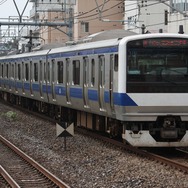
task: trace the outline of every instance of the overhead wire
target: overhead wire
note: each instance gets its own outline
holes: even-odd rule
[[[138,10],[138,8],[136,7],[131,9],[130,9],[123,11],[125,12],[119,12],[122,13],[126,13],[131,11]],[[148,7],[158,4],[163,3],[159,1],[156,2],[148,5],[146,6]],[[82,19],[94,16],[95,16],[99,13],[95,13],[95,14],[83,17],[78,18],[81,19]],[[103,13],[113,8],[111,7],[101,12],[102,13]],[[113,6],[114,7],[115,7],[122,3],[123,2],[119,3]],[[131,6],[135,4],[138,4],[136,3],[132,4],[129,5]],[[98,19],[98,18],[99,17],[95,18]],[[170,0],[165,0],[168,1]],[[108,16],[110,16],[109,14]]]
[[[99,13],[95,13],[91,15],[89,15],[87,14],[89,14],[98,9],[97,7],[94,8],[86,12],[84,12],[80,14],[74,16],[73,18],[76,19],[81,19],[90,18],[92,19],[83,20],[86,21],[90,21],[94,20],[99,19],[99,16],[95,18],[91,18],[97,15]],[[121,13],[125,13],[135,10],[139,9],[137,8],[139,7],[134,7],[136,8],[128,9],[128,10],[116,13],[110,14],[103,16],[104,18],[106,17],[115,15]],[[109,8],[102,11],[100,12],[102,13],[106,12],[115,7],[121,4],[123,2],[121,2]],[[156,0],[158,2],[151,3],[153,4],[148,4],[147,7],[155,5],[160,3],[164,3],[162,1]],[[0,0],[0,5],[6,2],[8,0],[2,0],[1,2]],[[133,3],[126,6],[126,7],[131,6],[139,3],[137,2],[135,3]],[[49,31],[46,30],[49,28],[44,29],[47,31],[43,31],[39,34],[42,34]],[[49,6],[50,6],[51,9],[51,4],[47,4],[45,8]],[[160,25],[158,24],[154,24],[152,25],[147,25],[149,26]],[[51,31],[57,29],[55,28],[51,28]],[[73,23],[76,24],[82,21],[78,21],[78,22]],[[109,0],[105,3],[107,3],[111,0]],[[165,2],[166,2],[170,0],[165,0]],[[87,15],[89,16],[83,16],[86,15]],[[175,20],[178,21],[180,20]],[[100,6],[102,6],[101,4]],[[173,22],[175,22],[174,20]]]
[[[187,19],[186,15],[185,17],[181,19],[177,19],[172,21],[173,20],[167,22],[170,22],[168,23],[180,22],[178,21],[183,21],[187,20]],[[165,23],[163,22],[159,23],[145,25],[146,29],[148,27],[162,25]],[[170,1],[168,0],[165,1],[159,1],[159,3],[162,3],[166,5],[164,2]],[[173,15],[171,16],[177,17],[177,15]],[[129,30],[131,30],[135,29],[133,28],[131,29]],[[136,28],[140,28],[142,27],[138,27]],[[171,6],[171,8],[172,8],[172,7]]]
[[[0,5],[4,4],[7,0],[2,0],[1,2],[0,0]]]
[[[137,8],[138,7],[134,8],[124,11],[116,13],[110,14],[103,16],[103,18],[105,18],[111,16],[117,15],[117,14],[129,12],[135,10],[139,9]],[[113,9],[111,8],[114,8],[120,5],[121,4],[123,3],[121,2],[119,3],[118,3],[115,5],[114,5],[111,7],[102,11],[101,13],[107,12],[108,11]],[[93,11],[93,10],[97,10],[97,6],[96,8],[92,9],[91,10],[81,14],[73,17],[74,19],[78,17],[76,16],[79,16],[87,14]],[[96,13],[94,14],[82,17],[79,17],[79,19],[82,19],[92,17],[98,15],[98,13]],[[158,2],[155,2],[151,4],[147,5],[147,7],[151,6],[162,3],[160,1],[156,1]],[[99,19],[99,16],[94,18],[83,20],[86,21],[91,21]],[[74,22],[74,24],[77,24],[83,21],[78,20],[80,21]],[[48,32],[48,31],[43,31],[39,34],[42,34]],[[132,3],[134,4],[130,4],[130,6],[136,4],[138,3]],[[53,28],[52,30],[51,28],[51,31],[56,29],[57,28]],[[45,29],[47,30],[49,28]],[[165,0],[167,1],[169,0]]]
[[[96,7],[86,12],[74,16],[73,19],[83,19],[95,16],[99,15],[98,14],[98,12],[91,15],[88,15],[90,13],[96,10],[98,10],[98,8]],[[120,3],[118,2],[117,4],[112,6],[109,8],[102,11],[100,12],[103,13],[113,9],[114,8],[120,5],[121,4],[123,3],[121,1]],[[116,13],[103,16],[104,17],[111,16],[121,13],[125,13],[123,12],[125,11]],[[99,17],[96,17],[96,18],[84,20],[86,21],[90,21],[99,19]],[[43,30],[40,34],[42,34],[48,32],[47,29],[49,28],[46,28],[44,32]],[[134,9],[130,9],[126,11],[124,12],[126,12],[138,9],[139,8],[132,8]],[[133,3],[128,6],[131,6],[136,4],[138,3]],[[76,24],[82,21],[78,21],[78,22],[73,23]],[[82,17],[83,15],[87,15],[87,16]],[[111,0],[109,0],[105,3],[107,3]],[[50,30],[52,30],[56,29],[54,28],[52,29]],[[155,2],[154,4],[156,4]],[[100,6],[102,6],[101,4]]]
[[[123,2],[119,3],[113,6],[108,8],[108,9],[103,10],[101,13],[104,13],[110,10],[111,10],[121,4],[123,4],[121,3]],[[79,19],[87,18],[90,17],[95,16],[99,13],[97,13],[83,17],[79,17]]]
[[[96,7],[88,11],[75,16],[73,17],[75,18],[79,17],[92,12],[96,10],[98,10],[97,5]],[[107,3],[111,0],[109,0],[104,3]],[[103,5],[101,4],[99,7],[101,7]]]
[[[100,13],[103,13],[113,9],[114,8],[120,5],[121,4],[123,3],[121,1],[120,3],[116,3],[118,4],[112,6],[107,9],[104,10]],[[79,19],[81,19],[91,17],[98,15],[98,13],[94,13],[96,14],[89,15],[85,17],[79,17]],[[88,14],[88,13],[93,11],[94,10],[97,10],[97,8],[96,8],[92,9],[93,10],[92,11],[89,11],[86,13],[80,15]],[[98,17],[96,18],[90,19],[89,21],[98,19]],[[120,13],[124,13],[123,12],[119,12],[111,15],[115,15]],[[41,34],[45,33],[45,31],[43,31],[39,34]],[[80,20],[79,22],[75,22],[74,24],[81,22]],[[75,19],[77,16],[72,17]],[[51,29],[53,30],[56,28]],[[109,2],[111,0],[107,1]],[[108,14],[107,16],[109,16]],[[48,32],[47,30],[46,32]]]

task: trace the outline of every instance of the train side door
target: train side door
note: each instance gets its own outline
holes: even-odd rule
[[[83,95],[84,107],[87,108],[89,107],[88,100],[88,90],[89,74],[89,59],[88,57],[84,57],[83,62]]]
[[[67,58],[66,61],[66,78],[65,82],[66,86],[66,98],[67,104],[71,104],[70,97],[70,62],[71,62],[69,58]]]
[[[30,61],[30,69],[29,73],[30,77],[29,75],[30,87],[30,93],[32,97],[33,95],[33,85],[32,87],[33,81],[33,63],[34,62]]]
[[[114,67],[118,66],[116,65],[117,59],[117,55],[110,55],[110,68],[109,83],[109,91],[110,105],[112,112],[114,112],[114,108],[113,95],[113,86],[114,80],[113,82],[114,78]]]
[[[1,90],[1,85],[3,72],[2,69],[3,65],[1,63],[0,65],[0,88]]]
[[[56,99],[55,92],[55,88],[56,74],[55,75],[56,65],[55,67],[56,64],[54,58],[52,61],[52,76],[51,85],[52,99],[54,102]]]
[[[99,78],[98,85],[98,98],[99,106],[101,111],[106,111],[105,108],[104,98],[105,86],[105,57],[106,56],[102,55],[100,56],[99,57],[99,65],[98,80]]]
[[[21,88],[22,84],[22,80],[21,67],[21,63],[17,62],[16,61],[17,67],[17,74],[16,78],[17,76],[16,81],[16,93],[21,92],[20,90],[23,88]]]
[[[48,102],[50,102],[51,96],[51,89],[50,91],[51,83],[51,71],[50,62],[49,61],[51,60],[47,59],[45,66],[46,72],[46,91]]]
[[[24,66],[25,68],[24,62],[22,62],[22,70],[21,68],[22,72],[22,94],[25,94],[24,81],[25,83],[25,71],[24,73],[25,69]]]
[[[11,92],[14,88],[14,84],[13,86],[14,82],[14,64],[13,63],[9,63],[10,69],[10,74],[9,81],[10,79],[9,89]]]
[[[39,87],[40,97],[43,98],[43,88],[42,90],[43,86],[43,74],[44,70],[43,72],[44,67],[43,69],[43,64],[42,60],[40,60],[39,65],[39,72],[40,70],[39,79]]]
[[[12,90],[15,91],[15,67],[16,67],[14,62],[12,62]]]

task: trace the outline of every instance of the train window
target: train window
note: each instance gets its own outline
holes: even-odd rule
[[[38,63],[34,63],[34,81],[37,82],[38,80]]]
[[[73,84],[76,85],[80,85],[80,60],[73,60]]]
[[[57,72],[58,76],[58,83],[63,83],[63,69],[64,71],[63,61],[59,61],[57,62],[58,64],[58,68]]]
[[[5,79],[6,75],[6,65],[4,63],[3,68],[3,76]]]
[[[24,79],[25,77],[24,64],[24,62],[22,62],[21,73],[21,79]]]
[[[3,79],[5,76],[5,64],[3,64]]]
[[[68,86],[69,80],[69,72],[70,62],[70,58],[66,58],[66,82]]]
[[[117,73],[118,69],[118,54],[115,54],[114,59],[114,71],[116,71]]]
[[[18,72],[17,74],[18,71],[17,70],[17,65],[18,64],[14,63],[15,71],[15,77],[14,77],[16,81],[17,79]]]
[[[91,64],[91,85],[94,86],[95,84],[95,59],[92,59]]]
[[[14,78],[14,64],[11,64],[11,78]]]
[[[99,56],[99,84],[100,86],[104,86],[105,82],[105,56],[101,55],[103,56]]]
[[[9,72],[8,70],[8,77],[11,78],[12,78],[12,68],[11,63],[9,63],[8,68]]]
[[[25,78],[27,82],[29,79],[29,68],[28,64],[25,64]]]
[[[44,80],[46,81],[47,80],[46,71],[46,63],[44,63]]]
[[[40,76],[39,74],[40,78],[40,81],[42,81],[42,80],[43,76],[42,78],[43,72],[43,67],[41,59],[40,61]]]
[[[33,79],[33,70],[32,61],[30,61],[30,65],[29,78],[30,80]]]
[[[1,75],[3,78],[3,63],[1,66]]]
[[[7,63],[6,65],[6,76],[8,79],[9,75],[9,67]]]
[[[83,84],[85,84],[85,85],[89,82],[88,79],[88,68],[89,58],[88,57],[84,57],[83,60]]]
[[[55,59],[53,59],[52,62],[52,70],[51,68],[52,72],[52,82],[55,82],[55,75],[56,77],[55,72]]]
[[[1,76],[3,77],[4,76],[3,74],[4,70],[3,72],[4,66],[2,63],[1,68]]]
[[[22,65],[18,64],[18,80],[21,80],[21,66]]]
[[[48,61],[47,68],[47,79],[49,83],[50,81],[50,63]]]
[[[6,78],[6,64],[4,64],[4,71],[3,69],[4,73],[3,71],[4,78]]]

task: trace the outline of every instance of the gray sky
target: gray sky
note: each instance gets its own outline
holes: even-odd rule
[[[0,17],[2,22],[2,17],[4,20],[4,18],[8,19],[10,17],[8,16],[15,17],[13,16],[18,16],[18,14],[15,6],[13,0],[0,0]],[[18,7],[20,14],[22,13],[27,1],[28,0],[15,0],[16,3]],[[29,13],[31,9],[32,5],[33,4],[29,2],[27,7],[24,13],[24,16],[29,16]]]

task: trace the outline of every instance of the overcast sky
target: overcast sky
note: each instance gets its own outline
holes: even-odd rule
[[[8,16],[15,17],[13,16],[18,16],[18,13],[14,4],[14,1],[12,0],[0,0],[0,17],[2,22],[2,17],[4,20],[4,18],[8,19],[10,17]],[[26,4],[27,0],[15,0],[16,3],[20,13],[21,15],[23,11]],[[29,2],[27,7],[25,11],[24,12],[24,16],[29,16],[29,13],[31,9],[32,5],[33,4]]]

